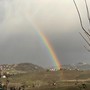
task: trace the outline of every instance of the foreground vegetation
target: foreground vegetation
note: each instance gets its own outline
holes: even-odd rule
[[[84,71],[70,70],[72,71],[68,70],[62,70],[53,72],[47,71],[42,71],[38,72],[38,71],[21,74],[18,74],[10,77],[8,78],[11,83],[23,83],[25,85],[25,89],[28,90],[90,90],[90,71]],[[5,82],[6,80],[7,79],[2,79],[2,82]]]

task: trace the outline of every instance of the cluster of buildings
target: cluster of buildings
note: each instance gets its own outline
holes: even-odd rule
[[[16,66],[16,64],[8,65],[10,64],[2,64],[4,65],[0,65],[0,69],[1,71],[4,70],[11,70],[12,69],[13,70]]]
[[[13,71],[15,69],[16,65],[17,64],[8,65],[10,64],[2,64],[4,65],[0,65],[0,78],[6,78],[10,75],[11,75],[10,71]]]

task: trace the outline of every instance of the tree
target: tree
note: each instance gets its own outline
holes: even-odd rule
[[[79,17],[81,27],[84,32],[85,36],[81,33],[79,33],[85,41],[89,47],[84,46],[86,50],[90,52],[90,31],[88,27],[88,30],[86,29],[85,28],[82,21],[81,15],[76,2],[77,1],[73,0],[75,7]],[[87,13],[87,17],[89,25],[90,25],[90,15],[88,5],[86,0],[84,0],[85,4],[86,11]]]

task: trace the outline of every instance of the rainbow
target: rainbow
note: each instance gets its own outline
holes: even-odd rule
[[[56,69],[60,69],[61,68],[61,64],[54,51],[49,41],[45,35],[41,30],[38,24],[38,27],[37,24],[35,22],[31,21],[32,26],[34,27],[35,31],[38,35],[43,43],[47,49],[49,54],[50,54],[52,62],[53,62],[54,66]]]
[[[32,19],[31,18],[29,24],[30,22],[33,28],[34,28],[36,33],[37,33],[44,45],[47,49],[49,54],[50,54],[51,58],[52,61],[54,66],[56,69],[60,69],[61,68],[61,64],[58,58],[57,57],[57,56],[54,51],[49,41],[45,35],[41,30],[40,26],[36,24],[34,20]]]
[[[34,22],[33,17],[34,17],[34,15],[36,15],[39,12],[40,9],[44,8],[44,6],[40,6],[40,8],[38,10],[36,10],[36,12],[33,15],[30,16],[29,14],[26,14],[26,17],[25,18],[27,18],[28,21],[29,21],[29,23],[31,23],[32,26],[33,26],[34,29],[35,29],[35,31],[38,35],[40,37],[41,40],[40,41],[42,41],[44,45],[47,49],[49,54],[50,54],[51,57],[51,59],[55,67],[58,69],[60,69],[61,68],[61,64],[59,60],[57,57],[47,37],[45,36],[45,34],[41,31],[41,29],[38,24],[38,25]],[[49,0],[48,0],[47,4],[49,4],[50,3]],[[28,17],[28,18],[27,17]]]
[[[39,30],[37,30],[39,35],[40,35],[41,38],[43,42],[48,50],[49,54],[50,52],[51,58],[53,61],[53,63],[56,68],[56,69],[60,69],[61,67],[61,66],[60,62],[57,57],[49,41],[45,35],[44,33]]]

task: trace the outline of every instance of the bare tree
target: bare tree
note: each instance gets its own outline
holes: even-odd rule
[[[79,9],[75,0],[73,0],[74,4],[78,14],[80,22],[81,27],[85,34],[85,36],[81,33],[79,33],[85,41],[89,47],[88,48],[85,46],[84,46],[86,50],[90,52],[90,32],[89,28],[87,29],[84,27],[81,16]],[[88,5],[86,0],[84,0],[85,4],[86,11],[87,13],[87,17],[89,25],[90,25],[90,15]]]

